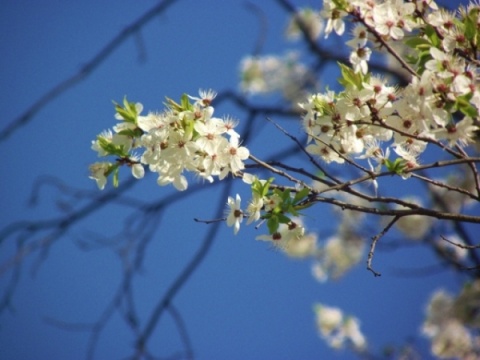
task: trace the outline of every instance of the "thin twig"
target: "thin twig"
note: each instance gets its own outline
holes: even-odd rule
[[[286,178],[290,181],[294,183],[296,183],[303,187],[308,188],[311,192],[315,191],[308,185],[302,181],[298,179],[295,178],[287,173],[286,173],[282,171],[255,157],[254,155],[250,154],[249,159],[260,165],[266,169],[281,176]]]
[[[477,201],[479,200],[478,196],[475,195],[464,189],[458,187],[452,186],[442,182],[435,180],[431,179],[427,177],[412,173],[412,177],[416,178],[425,182],[433,185],[437,187],[447,189],[447,190],[457,192]]]
[[[338,184],[342,182],[341,181],[331,175],[326,171],[324,167],[320,165],[312,155],[306,150],[305,146],[301,144],[299,140],[294,136],[289,133],[282,127],[274,121],[268,117],[265,118],[270,122],[279,130],[297,144],[299,148],[308,158],[311,163],[322,172],[325,176],[333,181]]]
[[[480,248],[480,244],[476,245],[467,245],[452,241],[445,237],[446,236],[441,235],[440,237],[445,241],[453,245],[463,249],[470,249],[468,250],[474,249],[478,249]]]
[[[213,219],[208,219],[208,220],[196,218],[192,219],[196,222],[207,224],[217,223],[218,222],[222,222],[226,220],[226,219],[224,216],[223,218]]]
[[[472,162],[468,162],[467,164],[471,171],[472,171],[473,177],[475,184],[475,188],[477,192],[477,197],[480,197],[480,181],[478,171],[476,167],[474,166]],[[465,151],[461,147],[457,145],[457,149],[460,150],[458,151],[465,155],[465,157],[469,157],[468,156]]]
[[[189,360],[194,358],[194,354],[192,344],[187,330],[186,329],[186,325],[184,320],[180,313],[172,303],[169,304],[168,310],[175,322],[183,344],[185,349],[185,359]]]
[[[255,2],[247,1],[244,4],[245,8],[257,16],[259,25],[260,27],[258,36],[252,54],[255,56],[261,53],[265,43],[267,34],[268,24],[268,19],[265,13],[261,8],[261,7],[254,3]]]
[[[449,153],[455,157],[460,159],[464,159],[465,157],[464,155],[455,151],[449,147],[443,144],[439,141],[432,138],[427,137],[413,134],[389,125],[384,121],[380,123],[374,122],[376,123],[372,123],[365,121],[355,121],[355,124],[362,125],[373,126],[377,126],[388,130],[392,130],[392,131],[409,138],[433,144],[439,147],[443,150]]]
[[[393,225],[400,217],[401,216],[395,216],[380,233],[373,237],[372,236],[372,240],[370,248],[367,259],[367,270],[371,271],[375,277],[381,276],[381,273],[380,273],[376,271],[372,268],[372,264],[375,248],[377,243],[382,236],[384,236]]]

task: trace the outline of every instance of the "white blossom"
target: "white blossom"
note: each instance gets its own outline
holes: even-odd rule
[[[231,197],[228,197],[227,205],[229,206],[227,219],[226,221],[228,226],[233,226],[234,232],[234,234],[237,234],[240,228],[240,225],[243,220],[243,213],[240,207],[241,205],[241,199],[239,195],[237,194],[235,199]]]

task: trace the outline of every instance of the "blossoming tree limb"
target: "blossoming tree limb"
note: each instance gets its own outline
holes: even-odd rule
[[[324,0],[322,9],[295,9],[287,0],[278,0],[279,4],[292,13],[286,36],[304,42],[316,65],[306,67],[297,54],[246,57],[241,63],[241,93],[200,90],[198,95],[184,94],[179,100],[166,97],[164,109],[144,112],[142,103],[125,100],[115,104],[116,124],[96,137],[91,146],[102,160],[90,165],[90,176],[102,190],[110,185],[122,188],[121,168],[128,168],[134,178],[140,179],[150,172],[155,174],[158,186],[172,186],[183,195],[206,186],[223,186],[224,199],[214,219],[199,220],[212,226],[200,250],[155,308],[144,327],[131,320],[136,317],[134,307],[123,314],[137,336],[135,357],[147,353],[147,343],[162,313],[166,310],[179,319],[171,300],[207,252],[217,229],[225,222],[237,234],[246,226],[255,226],[263,233],[256,237],[293,258],[314,259],[313,274],[320,281],[339,278],[362,261],[375,277],[382,273],[374,264],[375,248],[394,230],[410,241],[424,243],[435,251],[444,264],[469,277],[462,292],[456,296],[439,290],[431,299],[423,329],[432,344],[431,350],[437,357],[469,359],[479,354],[478,333],[478,304],[480,265],[477,240],[465,230],[465,224],[479,224],[480,181],[478,174],[478,152],[480,89],[478,78],[479,6],[473,3],[455,13],[439,8],[434,1],[384,1]],[[248,131],[242,134],[236,130],[238,123],[247,120],[216,113],[215,105],[230,100],[253,115],[267,115],[270,131],[280,132],[291,145],[288,152],[296,155],[294,163],[279,157],[265,157],[250,150],[255,137]],[[362,355],[368,354],[367,337],[361,332],[358,318],[328,304],[315,304],[314,310],[320,334],[331,347],[338,348],[348,345]],[[318,217],[317,207],[322,204],[330,205],[339,216],[338,231],[319,245],[316,234],[307,231],[308,218]],[[142,214],[155,213],[154,217],[133,221],[126,228],[151,226],[168,202],[140,206]],[[338,64],[339,84],[322,84],[318,78],[319,69],[332,60]],[[249,102],[249,96],[279,93],[284,104],[280,107],[258,107]],[[297,121],[300,135],[285,129],[276,122],[275,116],[285,116]],[[229,193],[233,181],[243,183],[249,194],[248,205],[242,207],[243,195]],[[342,51],[325,50],[324,44],[335,36],[341,36],[346,45]],[[117,300],[130,292],[131,276],[126,276]],[[52,239],[61,235],[65,224],[52,228]],[[17,230],[11,227],[2,232],[3,239]],[[195,178],[204,183],[191,189],[190,182]],[[107,195],[115,198],[115,190],[108,190]],[[137,252],[140,263],[143,255]]]
[[[299,218],[304,210],[320,202],[329,203],[343,210],[392,218],[378,234],[372,236],[366,266],[376,277],[381,274],[371,266],[376,244],[395,224],[411,238],[424,238],[429,227],[415,227],[417,221],[427,224],[442,220],[452,221],[458,229],[462,223],[480,223],[480,217],[460,212],[466,202],[478,202],[480,198],[477,164],[480,159],[469,153],[467,146],[475,141],[480,107],[476,66],[479,10],[475,4],[462,8],[457,16],[438,9],[434,1],[412,2],[394,1],[376,2],[325,0],[323,10],[317,15],[314,10],[294,13],[291,32],[297,26],[311,47],[316,49],[315,40],[320,34],[321,18],[326,19],[325,38],[333,32],[343,36],[347,19],[356,23],[352,38],[346,43],[352,48],[349,60],[351,66],[339,62],[343,90],[337,93],[330,91],[306,95],[306,100],[300,101],[310,73],[289,59],[283,70],[281,60],[255,58],[246,60],[243,65],[245,89],[253,93],[281,90],[286,98],[302,109],[306,146],[298,139],[286,133],[300,148],[313,165],[312,171],[293,168],[282,162],[264,162],[241,146],[234,120],[214,118],[212,103],[216,95],[213,91],[200,91],[200,97],[184,96],[179,104],[167,98],[167,110],[158,114],[140,115],[141,105],[125,101],[123,107],[117,106],[118,119],[123,120],[114,130],[98,137],[92,146],[101,155],[117,155],[117,163],[98,163],[91,166],[92,175],[101,189],[105,186],[107,175],[114,173],[114,185],[118,183],[118,167],[123,164],[130,165],[134,177],[143,177],[142,163],[158,174],[158,185],[172,184],[179,190],[187,190],[187,181],[183,173],[191,172],[211,182],[217,177],[220,181],[230,174],[251,185],[252,197],[246,210],[241,210],[241,196],[229,197],[226,223],[238,233],[244,217],[253,222],[266,223],[268,234],[256,237],[270,242],[292,256],[299,256],[298,246],[304,251],[300,256],[314,255],[318,251],[306,235],[303,223]],[[432,195],[432,202],[424,206],[414,199],[404,199],[397,194],[390,196],[381,195],[382,177],[398,176],[407,181],[419,180]],[[388,79],[373,75],[368,68],[372,47],[408,73],[411,79],[405,87],[390,84]],[[443,241],[458,248],[471,250],[469,255],[440,255],[447,261],[461,269],[471,269],[473,278],[477,277],[480,264],[473,241],[463,232],[459,242]],[[431,178],[426,170],[437,168],[455,169],[465,165],[464,176],[471,183],[467,187]],[[355,176],[348,178],[331,175],[315,158],[352,167]],[[432,147],[449,154],[449,158],[421,165],[421,156]],[[263,169],[280,178],[261,179],[253,169]],[[459,203],[447,203],[442,198],[447,194],[459,198]],[[326,262],[323,258],[318,264],[318,272],[329,272]],[[141,157],[132,156],[130,151],[144,147]],[[479,351],[472,345],[463,351],[468,354]],[[357,338],[356,344],[361,351],[365,343]],[[361,186],[372,182],[374,191]],[[332,340],[338,347],[343,340]],[[254,163],[245,165],[247,158]],[[280,3],[291,9],[286,1]],[[320,319],[324,312],[318,311]]]

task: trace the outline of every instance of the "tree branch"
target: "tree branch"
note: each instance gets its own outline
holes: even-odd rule
[[[47,105],[69,89],[81,82],[95,70],[122,44],[131,36],[136,34],[140,29],[178,0],[163,0],[156,5],[131,24],[125,28],[107,44],[90,60],[75,74],[59,83],[33,103],[26,111],[0,131],[0,142],[5,140],[20,128],[30,122],[37,113]]]
[[[381,276],[381,273],[375,271],[372,267],[372,263],[376,245],[380,238],[385,235],[388,231],[394,224],[395,222],[399,220],[400,216],[395,216],[380,233],[373,237],[372,236],[372,240],[370,248],[367,259],[367,269],[372,272],[375,277]]]

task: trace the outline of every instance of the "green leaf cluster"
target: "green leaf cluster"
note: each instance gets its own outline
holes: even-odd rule
[[[138,115],[137,111],[136,104],[132,102],[129,102],[126,97],[125,97],[123,101],[123,106],[115,102],[114,103],[116,112],[121,116],[123,120],[129,123],[135,124],[136,125],[137,123],[137,119]]]
[[[454,108],[464,114],[472,118],[476,118],[479,114],[477,109],[470,101],[473,96],[473,93],[469,93],[461,96],[457,96],[455,99]]]
[[[276,188],[266,196],[275,196],[281,200],[277,206],[261,217],[267,220],[267,226],[271,235],[277,232],[280,224],[288,224],[292,221],[288,215],[296,216],[300,215],[299,211],[310,206],[302,203],[309,195],[309,188],[304,188],[297,192],[292,196],[290,188],[283,190]],[[269,186],[273,178],[264,184],[265,185]],[[260,191],[264,194],[266,187],[263,187]]]
[[[270,188],[270,186],[274,180],[273,176],[266,181],[260,181],[259,179],[255,179],[252,183],[251,188],[253,197],[262,198],[268,195]]]
[[[177,113],[185,111],[192,111],[194,110],[194,106],[190,103],[189,98],[187,94],[183,94],[180,101],[180,104],[174,101],[173,99],[166,97],[166,102],[164,103],[168,108]]]
[[[476,48],[479,42],[480,38],[479,30],[477,26],[480,9],[477,7],[473,7],[466,15],[463,20],[464,32],[466,38],[471,45]]]
[[[113,144],[110,140],[106,138],[101,135],[98,135],[97,138],[100,147],[108,153],[108,155],[113,155],[121,158],[128,157],[128,152],[123,145],[117,145]]]
[[[425,36],[416,36],[408,38],[405,42],[406,45],[415,50],[414,54],[408,54],[406,57],[407,62],[413,65],[416,65],[418,74],[422,74],[425,70],[425,66],[426,62],[432,59],[430,52],[430,48],[433,46],[436,47],[440,46],[441,42],[432,26],[428,25],[424,28]]]
[[[363,83],[369,80],[360,72],[355,73],[353,69],[346,65],[339,62],[338,64],[340,68],[342,77],[337,81],[346,88],[353,87],[359,90],[363,89]]]
[[[405,171],[407,164],[406,160],[403,160],[405,159],[399,157],[392,161],[388,159],[384,160],[384,163],[386,167],[389,171],[393,172],[399,175],[402,175]]]

